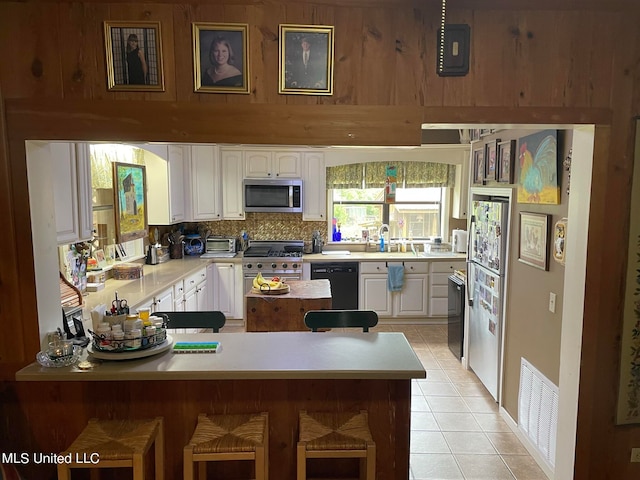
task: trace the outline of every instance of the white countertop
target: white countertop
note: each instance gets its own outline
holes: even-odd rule
[[[170,350],[142,359],[112,361],[106,360],[92,360],[96,365],[91,370],[81,371],[77,366],[54,368],[43,367],[34,362],[16,373],[16,381],[91,381],[188,380],[281,379],[401,379],[426,378],[426,373],[419,359],[402,333],[386,332],[375,333],[349,332],[269,332],[261,333],[171,334],[173,341],[219,341],[222,347],[219,353],[174,353]]]
[[[445,261],[464,261],[466,258],[466,254],[449,252],[439,253],[426,253],[420,252],[417,256],[411,252],[350,252],[349,254],[337,253],[332,253],[331,250],[327,250],[321,254],[305,254],[303,258],[305,262],[349,261]]]

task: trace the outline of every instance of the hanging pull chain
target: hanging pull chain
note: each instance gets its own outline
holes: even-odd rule
[[[440,47],[438,52],[439,58],[438,66],[439,72],[442,72],[444,68],[444,59],[445,37],[445,30],[446,8],[446,0],[442,0],[441,22],[440,37]]]

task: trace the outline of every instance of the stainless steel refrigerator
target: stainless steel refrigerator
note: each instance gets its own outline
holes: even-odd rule
[[[499,393],[503,319],[504,266],[506,257],[507,230],[509,206],[508,199],[504,201],[490,201],[476,200],[472,201],[472,215],[470,223],[467,274],[467,294],[469,307],[468,322],[468,364],[497,402]]]

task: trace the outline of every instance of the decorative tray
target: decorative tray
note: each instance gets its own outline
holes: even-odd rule
[[[259,289],[252,287],[251,292],[255,294],[274,295],[278,295],[285,294],[290,292],[290,285],[284,283],[281,288],[271,288],[267,286],[263,286],[263,288]]]
[[[73,353],[74,354],[56,358],[52,358],[45,352],[41,351],[37,353],[36,358],[39,364],[45,367],[62,367],[74,365],[76,363],[77,363],[82,354],[83,348],[78,345],[73,345]]]
[[[126,360],[143,358],[162,353],[170,349],[173,344],[173,338],[169,335],[167,335],[166,340],[151,347],[145,349],[141,349],[126,351],[107,351],[99,350],[91,343],[88,345],[87,350],[93,357],[105,360]]]

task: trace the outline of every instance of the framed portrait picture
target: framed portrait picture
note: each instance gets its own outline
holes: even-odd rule
[[[485,144],[485,181],[497,181],[497,145],[500,140],[498,139]]]
[[[239,24],[192,23],[193,45],[194,75],[194,91],[198,92],[219,93],[235,93],[250,94],[248,63],[248,24]]]
[[[120,163],[113,162],[114,203],[116,220],[116,239],[119,244],[146,236],[148,227],[147,220],[146,182],[145,169],[143,165]]]
[[[475,185],[484,185],[484,147],[474,150],[473,150],[472,158],[473,166],[473,172],[472,183]]]
[[[280,24],[279,29],[279,94],[333,95],[334,26],[312,26]]]
[[[107,89],[114,91],[164,91],[163,61],[162,56],[160,22],[105,22],[104,27],[106,51],[107,81]]]
[[[548,270],[548,243],[550,219],[551,215],[525,212],[520,212],[520,221],[519,261],[543,270]]]
[[[497,170],[498,182],[503,183],[513,183],[514,175],[514,168],[516,144],[516,140],[508,140],[510,141],[499,142],[497,146],[498,150],[497,154],[498,162]]]

